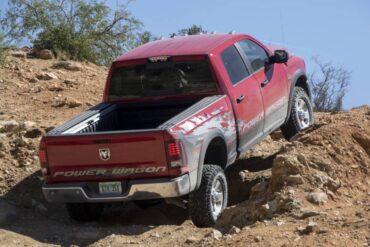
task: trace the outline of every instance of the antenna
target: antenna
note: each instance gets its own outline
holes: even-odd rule
[[[235,34],[237,32],[233,31],[230,31],[229,34]]]
[[[284,31],[283,20],[283,16],[282,9],[280,9],[280,18],[281,30],[282,42],[285,46],[285,36]]]

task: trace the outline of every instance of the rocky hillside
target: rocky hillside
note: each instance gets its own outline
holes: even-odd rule
[[[316,124],[290,142],[285,141],[279,132],[274,133],[263,142],[244,154],[227,172],[230,185],[230,204],[215,228],[198,229],[192,225],[185,210],[171,205],[161,204],[144,210],[132,204],[115,205],[108,209],[100,221],[95,223],[80,224],[69,219],[62,205],[46,203],[39,189],[42,183],[37,157],[37,148],[40,137],[50,129],[101,100],[107,69],[92,64],[54,60],[52,56],[36,55],[44,59],[32,57],[28,50],[14,50],[6,65],[0,67],[0,246],[73,246],[127,246],[226,246],[332,246],[370,246],[370,107],[365,106],[346,112],[316,114]]]

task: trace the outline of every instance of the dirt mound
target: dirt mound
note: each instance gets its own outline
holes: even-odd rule
[[[366,196],[369,191],[370,181],[369,175],[370,171],[370,158],[369,153],[370,137],[370,107],[362,107],[351,111],[332,114],[317,113],[316,124],[308,130],[296,137],[293,142],[283,142],[279,151],[273,154],[271,176],[266,178],[254,185],[251,189],[249,200],[226,210],[218,225],[233,225],[242,227],[258,220],[266,219],[278,214],[289,212],[298,215],[309,208],[317,210],[339,202],[347,202],[349,198],[355,198],[359,195]],[[270,140],[259,145],[271,146]]]

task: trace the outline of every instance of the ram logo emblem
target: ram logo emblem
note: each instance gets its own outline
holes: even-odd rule
[[[101,159],[105,161],[109,160],[110,158],[110,150],[109,148],[105,148],[103,149],[99,149],[99,154]]]

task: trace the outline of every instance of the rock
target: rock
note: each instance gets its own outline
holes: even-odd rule
[[[190,244],[195,243],[199,241],[199,239],[195,238],[197,237],[191,236],[186,239],[185,243]]]
[[[311,217],[312,217],[320,215],[320,213],[315,211],[302,211],[298,213],[294,213],[291,215],[293,218],[300,219],[305,219]]]
[[[6,224],[10,224],[11,223],[18,217],[16,207],[3,200],[0,200],[0,225]]]
[[[12,50],[14,51],[8,51],[8,55],[15,57],[21,58],[25,58],[27,57],[27,53],[23,51],[16,51]]]
[[[72,79],[66,79],[65,78],[64,83],[69,86],[76,85],[78,84],[77,81],[78,80]]]
[[[25,128],[26,129],[30,129],[36,126],[36,123],[31,121],[25,121],[23,124]]]
[[[261,182],[260,182],[255,185],[251,188],[251,192],[254,193],[258,193],[263,191],[267,191],[266,190],[268,186],[268,182],[267,181],[263,181]]]
[[[301,174],[303,169],[306,167],[300,163],[295,155],[287,154],[280,154],[275,157],[275,158],[273,162],[271,180],[270,187],[273,191],[277,191],[283,186],[287,183],[292,180],[292,176],[289,181],[289,177],[290,175],[294,175]],[[299,177],[295,177],[295,181],[299,179]]]
[[[38,80],[35,76],[34,78],[32,78],[28,81],[31,83],[36,83],[40,80],[39,79]]]
[[[69,108],[73,108],[81,106],[83,104],[79,101],[74,99],[70,99],[67,101],[67,105]]]
[[[7,121],[0,121],[0,132],[10,132],[17,128],[19,125],[19,124],[17,121],[13,120],[9,120]]]
[[[301,175],[297,174],[295,175],[290,175],[286,177],[286,181],[288,185],[300,185],[304,183],[303,177]]]
[[[254,239],[255,242],[261,242],[262,241],[262,237],[260,236],[255,236]]]
[[[36,56],[41,59],[46,59],[44,60],[53,59],[54,57],[54,55],[52,51],[47,49],[43,49],[35,53],[37,54]]]
[[[36,138],[40,137],[43,133],[40,129],[36,128],[32,128],[34,129],[31,129],[27,131],[26,132],[24,136],[27,138]]]
[[[240,228],[233,226],[229,229],[228,234],[232,235],[237,234],[241,231]]]
[[[325,193],[321,192],[311,192],[306,195],[306,199],[310,202],[316,204],[323,204],[327,202],[328,198],[328,197]]]
[[[53,83],[55,84],[48,85],[47,88],[49,91],[60,92],[58,91],[63,91],[64,89],[62,85],[57,83]]]
[[[318,227],[316,223],[312,221],[310,221],[306,227],[299,227],[297,228],[297,232],[302,235],[307,235],[314,232],[318,231]]]
[[[277,203],[274,199],[273,201],[270,201],[265,204],[264,204],[261,206],[262,210],[264,213],[264,214],[269,215],[273,214],[278,210]]]
[[[58,78],[55,74],[48,72],[50,73],[40,73],[36,75],[37,79],[42,80],[47,80],[58,79]]]
[[[52,104],[51,103],[52,107],[64,107],[62,106],[66,105],[66,99],[55,98],[57,99],[53,99]]]
[[[53,64],[52,68],[57,69],[64,69],[72,71],[80,71],[84,68],[79,64],[74,62],[66,61],[61,61],[54,64]]]
[[[221,232],[215,229],[212,230],[212,231],[205,235],[205,237],[206,237],[217,240],[221,239],[222,237],[223,236]]]

